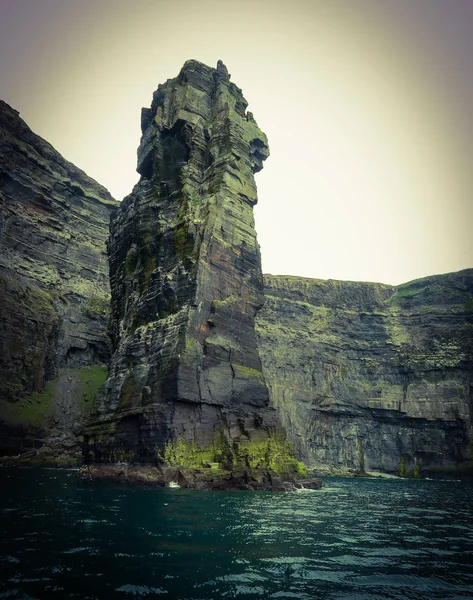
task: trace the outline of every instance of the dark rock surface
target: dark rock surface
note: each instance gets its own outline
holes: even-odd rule
[[[256,320],[264,374],[274,403],[281,415],[283,424],[300,457],[310,466],[323,471],[379,471],[393,474],[471,476],[473,471],[473,268],[455,273],[428,277],[396,287],[380,284],[308,279],[283,276],[265,276],[266,303]]]
[[[247,102],[220,61],[216,70],[193,60],[186,62],[178,76],[159,86],[153,97],[151,108],[142,110],[142,138],[138,153],[138,170],[142,177],[130,195],[125,198],[111,224],[110,259],[113,354],[109,377],[98,399],[97,410],[86,432],[86,463],[107,463],[125,460],[134,463],[162,463],[194,468],[218,464],[222,469],[239,466],[255,469],[299,467],[287,443],[275,408],[271,408],[256,343],[254,319],[264,300],[260,256],[254,225],[253,207],[257,200],[254,173],[260,170],[269,152],[266,138],[247,109]]]
[[[269,471],[258,470],[253,472],[246,470],[234,471],[226,471],[209,468],[205,469],[188,469],[180,467],[160,467],[155,465],[145,464],[112,463],[96,465],[92,464],[81,467],[79,474],[83,479],[114,481],[118,483],[135,484],[159,487],[165,486],[217,491],[250,490],[285,492],[321,489],[322,485],[320,479],[304,479],[296,478],[289,472],[282,477],[277,476]]]
[[[61,156],[53,147],[31,131],[14,109],[0,100],[0,444],[0,453],[48,460],[62,457],[67,461],[80,454],[78,439],[84,418],[99,386],[105,378],[110,349],[106,328],[109,299],[108,264],[105,244],[111,211],[118,205],[106,190]]]

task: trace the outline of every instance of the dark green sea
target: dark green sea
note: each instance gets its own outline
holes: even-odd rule
[[[383,600],[388,599],[473,599],[473,485],[460,482],[323,478],[324,490],[275,494],[260,492],[198,492],[180,489],[133,487],[80,480],[72,469],[0,469],[0,598],[56,598],[105,599],[112,598],[207,599],[234,598]]]

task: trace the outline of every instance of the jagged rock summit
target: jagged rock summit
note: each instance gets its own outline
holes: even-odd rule
[[[303,469],[289,448],[276,411],[270,406],[255,335],[255,315],[264,302],[260,254],[254,227],[253,207],[257,200],[254,176],[270,152],[266,138],[247,109],[247,102],[220,60],[215,70],[195,60],[187,61],[178,76],[157,87],[150,109],[142,109],[142,138],[138,153],[138,171],[142,177],[112,220],[109,244],[112,304],[111,329],[114,351],[108,379],[98,399],[96,414],[86,432],[85,457],[86,463],[161,463],[167,469],[180,468],[181,483],[199,487],[219,487],[224,476],[228,487],[274,487],[278,475]],[[93,467],[87,473],[99,476],[108,470]],[[192,481],[182,475],[182,468],[192,469]]]

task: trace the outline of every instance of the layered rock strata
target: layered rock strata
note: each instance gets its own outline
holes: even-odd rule
[[[200,468],[233,471],[239,468],[278,473],[298,467],[286,443],[276,411],[270,406],[256,341],[254,319],[264,300],[259,248],[254,227],[253,207],[257,200],[254,177],[269,153],[266,137],[258,127],[239,88],[231,82],[226,68],[220,61],[216,70],[193,60],[186,62],[178,77],[167,81],[154,92],[151,108],[142,110],[142,138],[138,153],[139,182],[113,218],[109,243],[111,286],[111,329],[114,351],[109,377],[99,397],[97,411],[86,433],[86,463],[103,463],[121,461],[163,464],[167,467]]]
[[[117,204],[106,190],[61,156],[53,147],[31,131],[13,108],[0,101],[0,440],[0,454],[22,454],[38,457],[69,460],[81,454],[78,437],[86,414],[98,388],[104,382],[110,351],[107,327],[109,296],[108,265],[106,249],[110,215]]]
[[[473,269],[425,278],[397,287],[373,283],[326,281],[280,276],[265,276],[266,303],[256,320],[264,375],[289,437],[294,443],[300,456],[315,469],[335,471],[378,471],[407,475],[434,474],[473,475]]]
[[[157,88],[150,109],[142,109],[142,139],[138,154],[139,183],[121,205],[111,225],[109,256],[112,293],[111,316],[107,333],[110,294],[106,242],[110,216],[118,206],[105,189],[61,157],[49,144],[34,134],[8,105],[0,101],[0,453],[67,464],[85,454],[85,475],[154,484],[178,481],[182,486],[215,489],[286,489],[285,480],[304,474],[285,438],[280,418],[300,457],[319,471],[473,476],[473,270],[425,278],[400,286],[268,276],[263,290],[259,251],[254,228],[253,207],[257,200],[254,176],[269,153],[266,138],[246,108],[247,103],[220,62],[216,70],[188,60],[178,77]],[[110,374],[103,387],[111,354],[110,335],[113,349]]]

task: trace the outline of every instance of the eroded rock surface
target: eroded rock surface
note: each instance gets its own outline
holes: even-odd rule
[[[98,388],[105,379],[110,350],[107,328],[109,297],[108,263],[106,249],[110,215],[117,204],[106,190],[61,156],[53,147],[31,131],[14,109],[0,100],[0,447],[0,454],[18,454],[30,450],[29,456],[49,458],[80,456],[78,438],[86,414]]]
[[[379,471],[391,473],[472,475],[473,471],[473,268],[456,273],[429,277],[396,287],[373,283],[326,281],[283,276],[265,276],[266,303],[256,319],[264,374],[274,403],[281,415],[282,421],[301,458],[316,469],[336,471]]]
[[[254,173],[260,170],[269,152],[266,137],[258,127],[239,88],[233,84],[222,62],[214,69],[192,60],[186,63],[178,76],[159,86],[153,97],[151,108],[142,110],[142,138],[138,153],[138,170],[142,177],[113,218],[109,245],[112,300],[112,332],[114,353],[109,377],[98,402],[98,409],[86,435],[86,462],[105,463],[121,460],[193,467],[231,467],[242,465],[256,470],[271,467],[281,470],[298,466],[286,443],[277,413],[271,408],[256,343],[254,319],[264,300],[259,248],[254,227],[253,207],[257,200]]]

